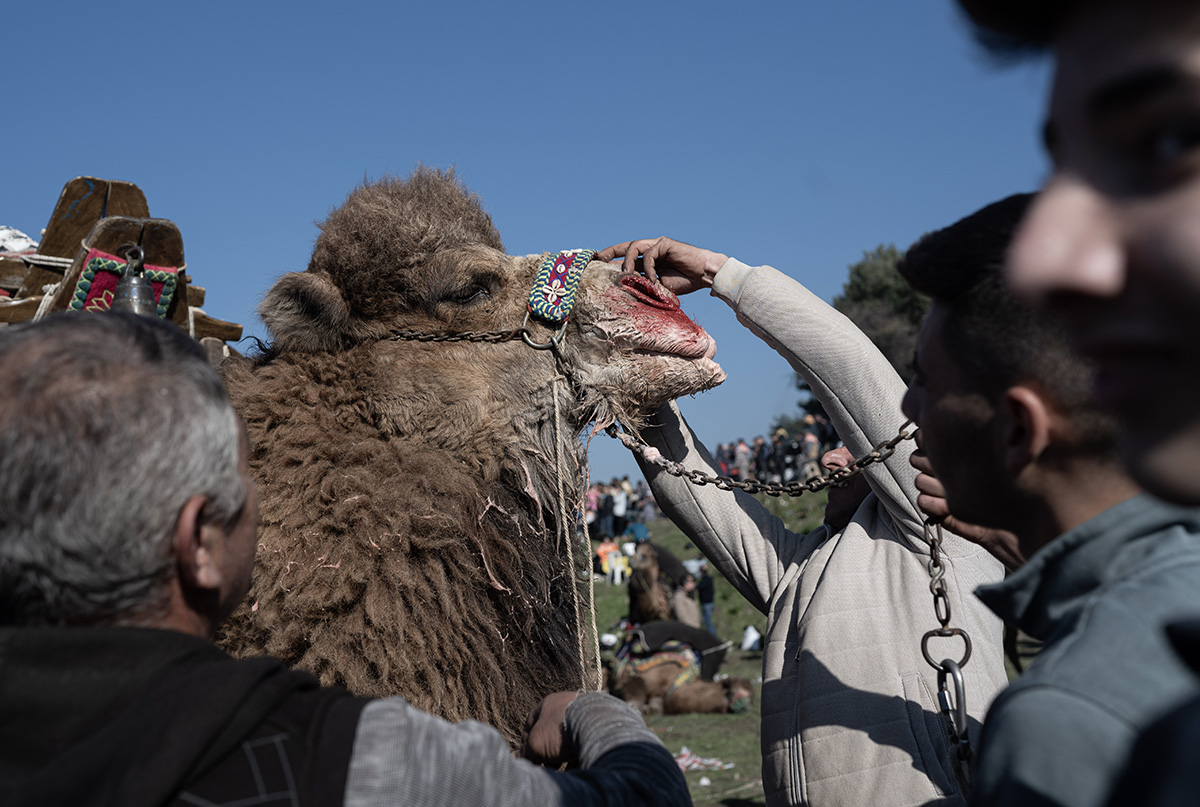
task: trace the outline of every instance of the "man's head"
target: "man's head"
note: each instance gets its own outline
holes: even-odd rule
[[[1200,6],[1191,0],[1074,0],[1048,3],[1001,0],[959,0],[993,44],[1046,47],[1054,53],[1056,68],[1046,125],[1047,146],[1056,169],[1017,237],[1010,264],[1011,281],[1017,292],[1043,304],[1067,324],[1075,347],[1098,363],[1097,393],[1123,419],[1121,453],[1137,479],[1154,492],[1183,503],[1200,503]]]
[[[1004,284],[1003,268],[1010,239],[1034,197],[1018,194],[995,203],[942,230],[926,235],[911,248],[898,268],[910,285],[933,298],[931,308],[919,334],[914,378],[903,403],[904,412],[920,426],[920,444],[945,487],[950,508],[960,520],[1022,532],[1027,526],[1018,520],[1030,513],[1029,501],[1043,495],[1041,470],[1065,473],[1082,463],[1110,469],[1113,463],[1116,427],[1112,419],[1092,403],[1090,366],[1071,352],[1058,325],[1013,298]]]
[[[860,473],[841,483],[828,489],[824,521],[828,526],[831,533],[839,532],[849,524],[858,508],[871,491],[865,475]],[[854,458],[850,451],[842,445],[824,453],[820,459],[821,466],[827,471],[835,471],[852,463]]]
[[[247,449],[243,429],[201,347],[176,327],[153,318],[116,314],[64,314],[33,324],[0,330],[0,600],[0,624],[23,626],[138,624],[169,626],[173,609],[188,608],[210,629],[244,597],[255,551],[256,497],[245,466]]]

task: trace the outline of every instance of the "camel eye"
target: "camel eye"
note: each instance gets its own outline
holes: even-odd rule
[[[460,306],[465,306],[481,302],[487,299],[491,296],[490,290],[483,286],[474,286],[450,292],[443,300]]]

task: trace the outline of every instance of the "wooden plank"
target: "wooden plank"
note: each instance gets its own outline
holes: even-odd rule
[[[185,273],[180,273],[175,292],[167,311],[165,318],[187,331],[188,328],[188,312],[191,304],[189,297],[189,288]]]
[[[162,266],[183,267],[185,263],[182,235],[174,222],[168,219],[146,218],[144,222],[141,240],[139,242],[145,252],[147,264]]]
[[[35,266],[29,268],[22,285],[15,295],[18,299],[43,296],[43,287],[50,284],[57,283],[62,280],[63,274],[62,270],[46,267]]]
[[[214,367],[218,367],[225,359],[232,357],[239,357],[242,355],[238,351],[219,339],[214,337],[203,337],[199,339],[201,345],[205,350],[209,361]]]
[[[136,218],[149,218],[150,214],[145,196],[140,188],[136,184],[123,181],[108,181],[108,187],[106,208],[103,212],[104,216],[126,216]]]
[[[0,288],[14,295],[21,289],[29,272],[28,266],[18,257],[6,255],[0,255]]]
[[[0,323],[12,323],[23,322],[31,320],[35,314],[41,301],[40,297],[7,301],[0,300]]]
[[[69,258],[74,256],[82,240],[87,237],[97,222],[108,216],[124,216],[136,218],[149,218],[149,210],[143,193],[136,185],[126,182],[112,182],[94,177],[78,177],[66,183],[43,234],[38,249],[38,254]]]
[[[166,219],[145,219],[140,243],[145,253],[145,261],[146,265],[167,266],[181,268],[185,266],[185,260],[182,236],[174,222]],[[177,282],[176,292],[166,313],[166,319],[173,322],[186,330],[188,326],[188,310],[190,302],[187,277],[182,271]]]
[[[194,324],[195,328],[194,334],[195,338],[200,339],[211,337],[224,341],[238,341],[242,336],[242,325],[235,323],[216,319],[197,309],[193,309]]]
[[[206,296],[206,288],[199,286],[193,284],[189,275],[188,284],[188,294],[189,304],[194,307],[203,307]]]

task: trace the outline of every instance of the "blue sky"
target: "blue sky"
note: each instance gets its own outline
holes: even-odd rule
[[[668,235],[785,271],[828,300],[839,292],[849,265],[881,242],[905,248],[920,236],[1009,193],[1036,188],[1047,168],[1037,140],[1046,65],[999,71],[978,53],[950,0],[726,3],[709,2],[313,3],[104,3],[19,3],[4,11],[7,118],[0,141],[0,222],[38,237],[66,180],[81,174],[133,181],[145,190],[152,215],[173,219],[182,230],[190,273],[208,290],[207,311],[265,337],[254,307],[278,274],[305,268],[319,221],[362,179],[409,172],[417,163],[456,168],[462,180],[482,197],[512,255]],[[787,363],[738,324],[727,306],[706,295],[691,295],[683,307],[714,335],[728,382],[681,405],[699,434],[708,444],[765,433],[777,413],[794,411],[797,397]],[[592,446],[593,478],[639,474],[627,451],[611,440],[597,437]]]

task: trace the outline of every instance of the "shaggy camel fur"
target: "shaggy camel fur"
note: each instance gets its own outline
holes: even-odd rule
[[[416,705],[452,720],[471,718],[494,724],[514,742],[531,707],[547,693],[595,682],[581,659],[580,589],[589,579],[586,548],[574,547],[577,570],[567,562],[576,513],[586,486],[586,454],[578,435],[588,423],[627,422],[671,398],[699,391],[723,381],[711,338],[680,311],[675,295],[641,277],[593,260],[586,268],[559,351],[531,349],[519,339],[501,343],[416,341],[396,337],[405,330],[437,335],[520,327],[541,256],[508,257],[488,214],[451,174],[420,168],[407,179],[387,178],[358,187],[324,222],[307,271],[282,276],[259,307],[273,342],[262,354],[222,365],[231,397],[248,425],[262,506],[257,571],[247,605],[230,620],[222,641],[235,654],[270,653],[363,696],[402,695]],[[533,340],[545,343],[553,330],[533,320]]]

